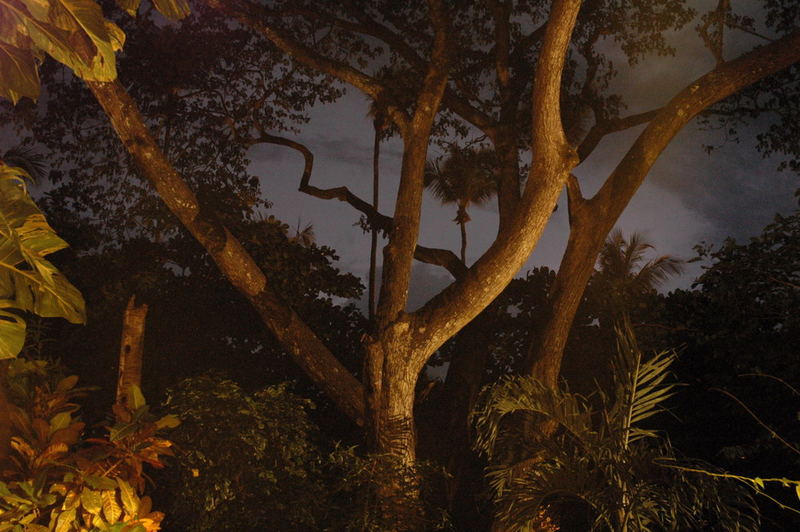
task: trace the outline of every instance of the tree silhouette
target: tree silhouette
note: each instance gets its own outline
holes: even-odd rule
[[[683,270],[683,261],[665,254],[644,263],[648,250],[654,249],[653,245],[645,240],[641,234],[633,232],[627,240],[620,229],[615,229],[608,237],[598,259],[598,269],[593,285],[603,305],[601,316],[601,325],[613,328],[622,317],[628,315],[637,299],[660,285],[672,275],[680,274]]]
[[[457,213],[454,220],[461,228],[461,246],[460,255],[462,262],[466,263],[466,253],[467,241],[466,224],[471,219],[467,210],[470,205],[483,205],[497,193],[497,187],[494,175],[494,154],[490,149],[462,148],[453,147],[443,161],[427,161],[425,169],[425,185],[442,204],[457,204]]]

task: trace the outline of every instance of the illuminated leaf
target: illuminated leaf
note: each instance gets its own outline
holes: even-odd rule
[[[166,17],[174,20],[178,20],[184,18],[190,13],[190,9],[187,0],[153,0],[153,4],[160,13]]]
[[[34,100],[38,98],[40,89],[38,73],[34,56],[31,51],[22,49],[0,42],[0,95],[8,99],[15,104],[23,97],[28,97]]]
[[[24,344],[25,339],[26,323],[21,317],[11,312],[0,310],[0,359],[14,358],[20,352]]]
[[[139,511],[139,499],[130,484],[121,478],[117,477],[116,480],[119,488],[120,496],[125,512],[134,517]]]
[[[84,489],[81,495],[81,502],[84,509],[88,512],[94,515],[99,515],[102,509],[102,500],[100,492],[90,489]]]
[[[141,0],[116,0],[117,5],[121,8],[125,10],[130,16],[135,16],[138,10]]]
[[[103,514],[109,523],[114,523],[118,520],[122,513],[122,511],[116,499],[116,494],[115,490],[105,490],[101,492]]]

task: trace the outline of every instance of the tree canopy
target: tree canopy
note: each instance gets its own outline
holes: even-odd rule
[[[155,242],[184,228],[252,307],[264,325],[314,383],[352,420],[364,426],[372,449],[410,466],[416,462],[415,398],[417,377],[435,351],[485,309],[514,277],[537,245],[562,190],[568,193],[570,232],[566,250],[533,338],[520,369],[552,387],[556,384],[568,333],[606,237],[660,155],[678,132],[697,116],[735,126],[738,120],[769,112],[777,114],[776,127],[796,114],[797,68],[800,52],[797,5],[770,1],[740,14],[726,1],[704,13],[680,0],[625,1],[533,0],[476,2],[355,0],[343,2],[305,1],[202,0],[191,4],[195,12],[180,24],[164,22],[146,9],[134,20],[139,2],[117,2],[128,14],[110,9],[107,19],[96,2],[9,0],[0,2],[2,94],[12,101],[39,95],[39,63],[46,52],[78,77],[45,63],[41,78],[47,87],[37,107],[23,102],[15,113],[18,125],[32,124],[37,111],[45,108],[51,120],[36,138],[61,154],[58,171],[72,174],[74,188],[90,187],[97,212],[116,201],[116,215],[136,204],[131,223],[117,223],[118,238],[138,233]],[[246,149],[260,142],[297,150],[306,161],[298,188],[318,198],[346,201],[388,236],[374,321],[355,347],[364,366],[354,373],[335,354],[323,330],[259,257],[275,260],[277,250],[252,237],[264,199],[245,166]],[[343,186],[325,189],[312,185],[313,150],[294,138],[293,122],[303,122],[305,107],[337,97],[343,84],[358,90],[382,106],[402,140],[402,161],[394,211],[386,216]],[[494,154],[498,217],[497,238],[469,268],[453,251],[423,247],[418,238],[429,145],[444,141],[475,145]],[[625,112],[631,95],[615,83],[620,62],[636,65],[675,54],[667,34],[695,22],[699,38],[715,61],[708,71],[648,109]],[[577,169],[607,136],[641,126],[634,141],[592,197],[584,197]],[[445,267],[455,280],[418,310],[406,311],[413,259]],[[771,128],[762,139],[762,148],[798,155],[797,138],[782,142]],[[161,0],[152,3],[160,13],[175,19],[188,14],[185,1]],[[746,50],[730,44],[740,34],[763,36],[763,43]],[[415,511],[391,507],[391,488],[409,483],[389,482],[381,495],[385,512]],[[72,91],[73,100],[62,98],[70,84],[85,85],[90,91]],[[149,72],[159,72],[158,84],[146,80]],[[170,213],[155,205],[159,197]]]

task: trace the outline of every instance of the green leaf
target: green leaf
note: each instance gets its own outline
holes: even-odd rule
[[[84,489],[81,494],[81,504],[86,511],[94,515],[99,515],[102,508],[102,500],[100,492],[90,489]]]
[[[15,357],[21,351],[24,344],[26,331],[26,324],[24,320],[16,314],[4,310],[0,310],[0,360]]]
[[[135,516],[138,514],[139,506],[139,499],[130,484],[121,478],[117,476],[116,481],[118,485],[121,499],[125,513],[131,516]]]
[[[127,405],[130,410],[135,411],[142,407],[146,405],[145,399],[139,387],[135,385],[130,385],[128,391],[128,401]]]
[[[58,430],[65,429],[70,425],[72,421],[72,417],[70,412],[62,412],[55,415],[50,421],[50,434],[52,434]]]
[[[155,422],[157,429],[170,428],[174,428],[180,425],[180,419],[176,416],[171,414],[164,416]]]
[[[174,20],[178,20],[184,18],[190,13],[190,9],[187,0],[153,0],[153,4],[160,13],[166,17]]]
[[[798,498],[800,501],[800,484],[795,484],[795,491]]]
[[[40,82],[35,57],[31,50],[22,49],[0,41],[0,95],[8,99],[15,105],[23,97],[28,97],[34,100],[38,99],[40,91]]]
[[[44,317],[62,317],[74,323],[85,323],[85,304],[82,296],[44,256],[67,246],[66,242],[57,235],[47,222],[44,216],[29,196],[22,180],[18,176],[22,171],[0,162],[0,297],[5,308],[16,308],[35,313]]]
[[[64,378],[59,381],[56,387],[56,392],[65,392],[70,390],[74,388],[80,378],[76,375],[72,375]]]
[[[109,523],[116,523],[122,514],[122,510],[119,505],[116,499],[116,492],[113,488],[112,490],[105,490],[101,492],[103,514]],[[114,485],[115,489],[117,484],[111,481]]]
[[[76,512],[73,508],[72,510],[64,511],[59,514],[55,525],[54,532],[70,532],[73,528],[76,518]]]

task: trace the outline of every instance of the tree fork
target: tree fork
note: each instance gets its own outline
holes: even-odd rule
[[[551,312],[542,331],[541,342],[530,347],[524,369],[528,373],[555,387],[568,334],[581,298],[605,239],[643,181],[658,157],[684,125],[705,109],[750,85],[795,63],[800,60],[800,30],[795,30],[784,37],[721,65],[687,86],[666,105],[646,117],[651,121],[594,197],[587,202],[575,194],[576,181],[572,182],[571,201],[571,227],[569,240],[551,295]]]

